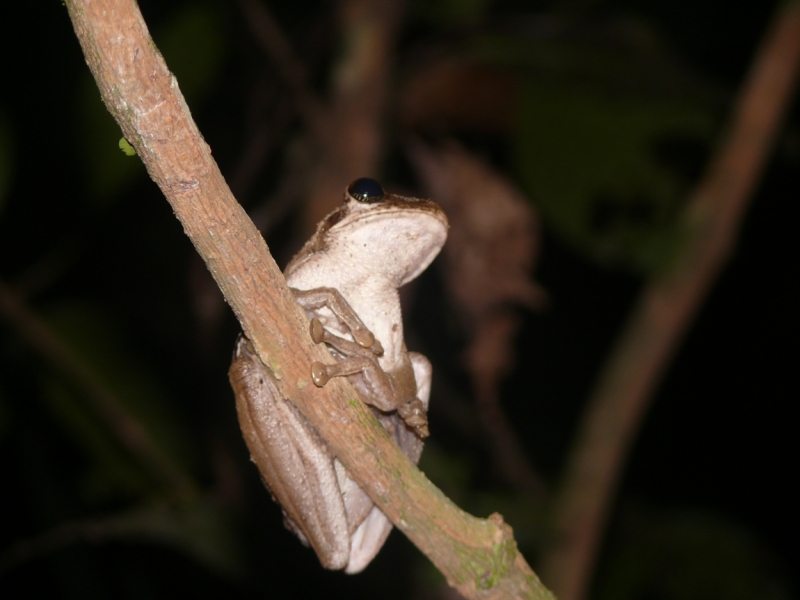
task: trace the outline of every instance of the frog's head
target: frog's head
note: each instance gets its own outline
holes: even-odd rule
[[[408,197],[387,193],[376,180],[368,178],[360,178],[351,183],[345,191],[343,204],[320,224],[318,234],[330,251],[345,253],[355,269],[388,275],[398,287],[412,280],[425,270],[441,249],[447,237],[448,221],[441,207],[432,200]]]

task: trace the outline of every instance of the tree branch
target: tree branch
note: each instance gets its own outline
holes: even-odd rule
[[[518,551],[510,529],[497,514],[484,521],[470,516],[453,505],[400,451],[344,379],[333,380],[320,389],[309,382],[309,366],[313,360],[326,360],[324,349],[311,342],[306,316],[295,302],[262,237],[232,195],[190,115],[176,80],[157,51],[134,0],[67,0],[67,6],[75,30],[104,101],[166,197],[198,252],[203,258],[265,365],[272,371],[281,393],[295,404],[380,509],[424,552],[462,595],[469,598],[552,598]]]
[[[684,216],[689,236],[673,269],[650,282],[644,289],[601,376],[580,425],[556,502],[554,518],[555,542],[544,557],[541,573],[562,600],[580,600],[586,596],[596,555],[627,454],[652,397],[691,322],[733,250],[740,222],[772,148],[797,80],[800,63],[800,3],[785,3],[765,35],[730,117],[729,130],[691,199]]]

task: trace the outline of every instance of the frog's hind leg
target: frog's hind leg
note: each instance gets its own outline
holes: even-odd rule
[[[352,537],[349,561],[344,571],[349,574],[354,574],[363,570],[373,559],[381,549],[392,529],[393,525],[381,510],[374,506],[369,514],[359,526]]]
[[[333,458],[324,443],[292,404],[283,398],[269,373],[253,350],[246,338],[240,338],[229,374],[236,396],[238,416],[252,459],[257,465],[268,488],[283,508],[288,525],[306,543],[313,547],[324,567],[331,569],[343,569],[348,563],[350,552],[350,535],[345,508],[333,463]]]

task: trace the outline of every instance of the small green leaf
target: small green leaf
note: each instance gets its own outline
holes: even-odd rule
[[[77,111],[80,130],[78,131],[79,149],[85,159],[89,177],[89,184],[92,191],[90,198],[100,205],[112,201],[117,191],[146,174],[143,164],[138,160],[129,160],[127,156],[115,149],[115,146],[120,147],[120,128],[104,105],[94,80],[87,74],[79,86]]]
[[[123,137],[119,141],[119,147],[126,156],[132,156],[136,155],[136,151],[134,147]]]

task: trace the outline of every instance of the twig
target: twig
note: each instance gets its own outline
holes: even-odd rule
[[[303,163],[297,165],[297,161],[293,161],[285,170],[275,190],[266,198],[259,202],[257,207],[251,213],[251,217],[255,225],[266,238],[296,205],[296,201],[301,194],[307,173],[307,165]]]
[[[309,85],[305,66],[302,61],[295,56],[290,43],[266,6],[258,0],[238,0],[245,17],[245,21],[259,44],[276,65],[296,100],[299,111],[306,125],[319,141],[324,139],[325,117],[325,110],[322,104],[312,91]]]
[[[494,460],[495,467],[509,484],[527,496],[532,503],[541,504],[549,498],[547,486],[529,461],[516,430],[512,425],[502,406],[500,391],[504,374],[493,368],[486,369],[486,363],[496,362],[483,356],[477,357],[473,355],[479,354],[510,355],[513,351],[513,342],[519,329],[520,316],[510,310],[498,310],[492,315],[485,315],[480,323],[474,340],[465,353],[473,385],[476,406],[489,448]]]
[[[165,503],[150,504],[108,515],[67,521],[34,537],[17,541],[0,552],[0,577],[34,559],[42,558],[79,543],[98,545],[115,540],[157,541],[162,544],[167,543],[207,561],[209,566],[225,570],[230,574],[236,573],[224,553],[224,548],[214,547],[205,547],[192,537],[192,523],[199,510],[207,510],[212,507],[207,497],[197,495],[192,502],[179,507]]]
[[[343,191],[350,182],[359,177],[377,176],[383,147],[384,114],[387,102],[394,46],[402,15],[403,2],[399,0],[343,0],[337,4],[342,51],[339,61],[333,66],[329,93],[329,109],[326,127],[327,138],[317,141],[318,153],[317,161],[309,175],[309,190],[302,225],[307,234],[313,231],[317,223],[342,201]]]
[[[672,270],[647,284],[602,374],[579,427],[555,507],[554,522],[556,539],[542,562],[543,577],[562,600],[580,600],[586,596],[595,559],[624,462],[650,400],[690,324],[733,249],[742,217],[772,148],[797,79],[800,62],[800,3],[784,3],[766,34],[732,112],[729,129],[698,188],[693,193],[685,217],[690,237]]]
[[[142,425],[120,403],[114,394],[100,382],[90,368],[71,352],[61,341],[18,297],[13,291],[0,280],[0,315],[16,328],[22,338],[56,368],[64,374],[81,389],[105,423],[132,455],[137,458],[144,467],[171,488],[179,499],[188,500],[197,493],[197,485],[164,454]]]
[[[63,276],[74,262],[78,254],[79,243],[72,232],[68,237],[58,242],[55,247],[42,256],[21,274],[8,284],[20,301],[25,302],[27,298],[42,292],[50,287]]]
[[[20,565],[38,557],[46,556],[81,541],[93,543],[101,542],[119,536],[119,532],[113,527],[114,523],[109,524],[108,519],[99,519],[65,522],[35,537],[18,541],[0,552],[0,576]]]
[[[261,88],[268,86],[269,81],[261,81],[252,96],[250,112],[258,115],[250,118],[246,124],[246,128],[249,134],[240,157],[229,178],[231,188],[237,197],[243,198],[248,195],[259,174],[293,121],[294,113],[289,95],[285,93],[272,94],[271,102],[266,102]],[[257,113],[264,113],[269,109],[269,117],[265,118]]]
[[[457,508],[417,470],[393,442],[345,380],[333,380],[321,389],[310,383],[308,369],[313,360],[324,360],[324,349],[314,344],[307,332],[307,318],[295,302],[263,239],[234,199],[188,111],[177,84],[154,45],[134,0],[67,0],[67,8],[87,60],[107,106],[170,203],[190,239],[200,253],[265,365],[272,371],[280,393],[293,402],[380,509],[433,561],[449,582],[468,598],[552,598],[517,550],[510,529],[497,514],[484,521],[470,516]]]
[[[239,0],[248,24],[256,39],[275,64],[291,90],[315,148],[317,160],[306,177],[309,189],[303,228],[307,234],[341,201],[343,190],[350,181],[364,175],[375,176],[381,147],[381,124],[387,93],[390,56],[402,10],[399,0],[345,0],[338,5],[344,49],[340,60],[333,71],[329,102],[323,103],[313,92],[308,83],[305,66],[295,55],[288,40],[266,7],[257,0]]]

